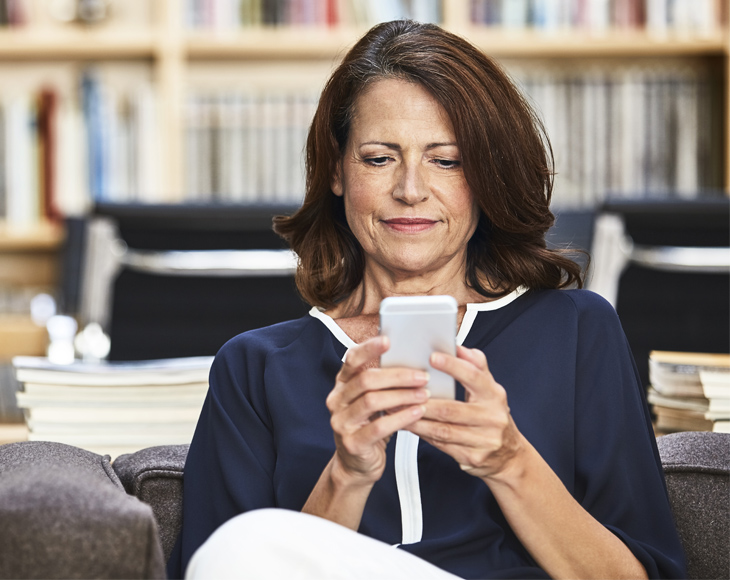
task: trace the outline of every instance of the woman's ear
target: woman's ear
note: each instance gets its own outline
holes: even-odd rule
[[[331,189],[334,194],[341,197],[343,194],[342,171],[342,167],[340,162],[336,163],[332,178],[331,179]]]

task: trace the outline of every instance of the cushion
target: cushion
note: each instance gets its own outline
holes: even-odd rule
[[[102,456],[64,444],[47,442],[21,442],[0,446],[0,543],[0,578],[165,578],[165,571],[155,521],[149,507],[125,493],[110,465],[108,456]]]
[[[131,454],[122,455],[114,461],[113,467],[128,493],[133,495],[151,506],[158,525],[165,561],[169,558],[182,525],[183,470],[189,447],[185,444],[150,447]]]
[[[670,501],[680,537],[686,552],[689,577],[699,579],[730,579],[730,434],[705,432],[682,432],[658,437],[657,442],[663,465]]]

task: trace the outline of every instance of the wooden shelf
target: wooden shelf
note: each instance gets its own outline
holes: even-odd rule
[[[64,240],[64,231],[60,225],[48,222],[43,222],[33,227],[9,227],[4,224],[0,224],[0,284],[7,284],[12,286],[45,287],[52,287],[57,283],[59,266],[58,253]],[[0,327],[4,318],[0,313]]]
[[[257,28],[230,35],[202,33],[186,35],[184,42],[184,52],[189,58],[198,59],[280,59],[293,60],[331,58],[344,55],[344,53],[365,30],[317,28],[281,29],[268,29]]]
[[[487,53],[497,56],[569,58],[666,56],[722,56],[728,51],[725,36],[720,33],[707,37],[653,36],[643,32],[631,33],[608,33],[604,37],[582,33],[553,35],[532,31],[504,31],[485,28],[469,27],[459,32]],[[270,58],[292,60],[315,58],[330,58],[342,55],[366,30],[350,28],[311,28],[275,29],[253,28],[239,33],[225,34],[199,33],[186,35],[184,39],[184,51],[189,59],[263,59]]]
[[[59,249],[64,239],[64,232],[61,225],[49,222],[43,222],[39,224],[27,227],[10,227],[0,222],[0,251],[5,252],[55,251]]]
[[[93,60],[100,59],[130,59],[153,58],[157,47],[156,36],[152,31],[143,32],[108,30],[92,30],[74,29],[65,31],[51,30],[47,31],[41,30],[26,31],[22,30],[0,30],[0,58],[8,60],[52,60],[75,59]]]
[[[612,32],[599,36],[577,32],[552,35],[536,31],[508,31],[470,26],[456,32],[465,36],[484,51],[497,56],[582,58],[606,56],[636,57],[641,56],[719,56],[727,54],[728,46],[725,35],[721,32],[705,37],[672,36],[660,37],[641,32],[630,33]],[[232,33],[190,33],[180,36],[181,52],[184,57],[195,59],[281,59],[292,60],[330,58],[342,55],[367,29],[344,27],[333,28],[302,27],[298,28],[251,28]],[[56,60],[61,59],[151,59],[159,57],[161,50],[160,35],[153,30],[143,31],[73,29],[61,31],[42,31],[0,30],[0,59]]]
[[[7,361],[16,355],[37,356],[44,356],[48,340],[48,335],[45,329],[34,324],[29,317],[22,315],[16,315],[2,314],[0,318],[0,361]]]
[[[630,58],[659,56],[663,57],[678,56],[723,56],[728,52],[724,33],[706,37],[683,37],[677,36],[657,37],[644,32],[628,33],[615,32],[600,36],[583,33],[552,35],[532,31],[514,32],[472,28],[464,31],[463,35],[488,54],[497,56],[522,57],[577,58],[612,57],[626,57]]]

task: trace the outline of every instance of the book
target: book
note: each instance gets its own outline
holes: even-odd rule
[[[133,408],[150,407],[201,406],[206,392],[191,394],[175,394],[167,395],[147,394],[134,398],[128,397],[124,398],[115,397],[113,392],[110,392],[108,397],[100,398],[75,398],[60,394],[53,397],[47,397],[29,394],[23,391],[17,391],[16,396],[18,406],[29,409],[34,409],[47,407],[52,408],[72,407],[77,408],[84,405],[98,408],[102,407],[117,408],[129,407]],[[154,390],[158,387],[152,386],[148,390]],[[116,387],[109,387],[110,391]]]
[[[563,30],[584,30],[593,35],[605,34],[610,29],[621,31],[644,28],[653,36],[663,38],[670,34],[685,35],[709,36],[717,31],[723,19],[721,12],[723,0],[558,0],[494,0],[471,0],[471,18],[473,23],[496,27],[505,27],[518,30],[535,29],[547,34]]]
[[[168,385],[154,384],[114,385],[112,389],[108,386],[74,385],[39,383],[23,383],[23,391],[26,395],[41,398],[45,400],[52,400],[62,398],[77,401],[137,400],[142,397],[149,400],[156,397],[168,398],[174,395],[178,397],[193,396],[198,396],[207,392],[208,385],[207,381]]]
[[[720,354],[659,351],[651,351],[649,358],[649,378],[651,384],[647,392],[647,400],[651,405],[656,418],[655,429],[660,432],[670,432],[686,430],[709,431],[714,430],[717,422],[726,419],[730,419],[730,354]]]
[[[37,129],[37,110],[35,101],[30,94],[17,94],[9,98],[5,105],[6,159],[5,175],[6,183],[5,217],[9,225],[24,227],[38,223],[40,216],[40,196],[38,186],[38,151],[36,135]]]
[[[714,398],[710,400],[709,398],[707,411],[711,413],[723,413],[727,414],[727,417],[730,418],[730,398]]]
[[[705,414],[706,419],[711,420],[717,423],[724,421],[730,421],[730,369],[724,370],[700,370],[700,380],[702,384],[703,391],[708,400],[708,408]],[[722,425],[717,426],[718,431]]]
[[[86,429],[89,425],[100,424],[106,425],[115,424],[139,424],[143,423],[156,424],[182,423],[187,424],[197,422],[204,397],[199,397],[195,404],[185,404],[181,402],[176,406],[170,406],[169,403],[159,406],[151,405],[127,407],[118,405],[100,406],[36,406],[26,409],[26,417],[29,427],[52,425],[72,425],[78,428],[81,424]]]
[[[208,356],[141,361],[130,361],[91,363],[79,361],[66,365],[54,364],[44,357],[17,356],[13,358],[17,381],[24,383],[40,383],[62,385],[88,386],[119,385],[173,385],[206,382],[213,357]]]
[[[709,431],[713,430],[713,422],[705,418],[705,414],[702,412],[666,407],[654,406],[653,410],[656,416],[655,425],[656,430],[663,433],[681,431]]]
[[[699,375],[705,397],[710,400],[717,399],[730,401],[730,368],[723,370],[700,370]]]
[[[44,429],[40,433],[32,429],[29,433],[28,441],[55,441],[87,449],[91,447],[103,449],[104,446],[115,447],[124,447],[135,450],[158,445],[166,445],[190,443],[194,430],[195,425],[184,428],[171,431],[162,431],[150,434],[148,430],[141,429],[137,431],[127,428],[116,431],[109,431],[95,432],[88,430],[81,432],[53,431]],[[112,454],[108,451],[103,454]]]
[[[56,204],[56,145],[57,105],[58,97],[54,88],[46,87],[40,91],[38,98],[38,128],[40,179],[40,194],[42,205],[42,214],[51,219],[57,219],[61,217]]]
[[[730,371],[730,355],[661,351],[651,351],[649,357],[649,378],[651,386],[659,393],[667,396],[682,397],[706,398],[700,378],[700,370],[707,371],[726,369]]]
[[[92,363],[79,361],[68,364],[56,364],[43,357],[18,356],[12,360],[16,378],[20,386],[16,396],[17,405],[22,411],[29,430],[29,440],[58,441],[100,453],[114,456],[155,445],[190,443],[208,390],[208,375],[214,357],[206,356],[141,361]]]
[[[706,398],[688,397],[676,397],[663,395],[650,386],[647,391],[647,399],[650,404],[657,406],[680,409],[686,409],[698,412],[707,412],[709,409],[709,402]]]

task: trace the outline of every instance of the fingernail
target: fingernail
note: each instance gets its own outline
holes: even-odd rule
[[[421,405],[422,406],[417,406],[412,408],[412,414],[415,416],[420,416],[424,414],[426,409],[425,406]]]
[[[430,397],[430,391],[427,389],[420,389],[416,391],[416,395],[418,399],[424,400],[428,400]]]
[[[440,365],[443,363],[444,359],[442,354],[440,353],[432,353],[431,358],[431,363],[434,365]]]
[[[420,371],[416,371],[414,377],[415,380],[421,382],[419,381],[427,382],[430,380],[430,376],[428,372]]]

